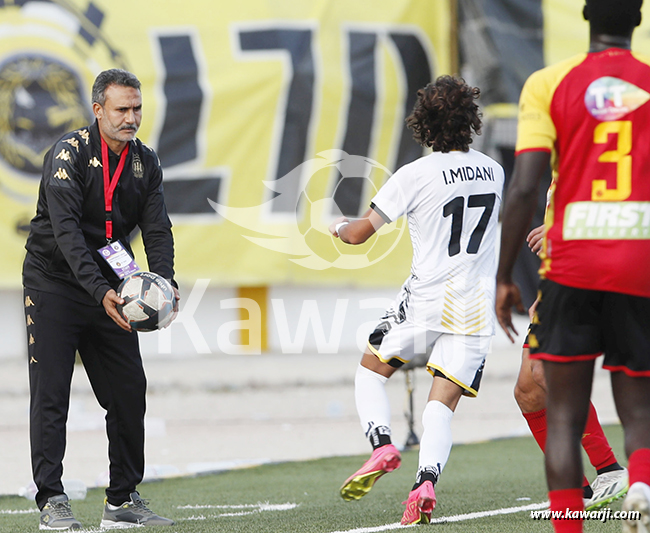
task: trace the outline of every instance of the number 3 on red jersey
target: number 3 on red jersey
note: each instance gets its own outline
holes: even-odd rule
[[[611,121],[601,123],[594,129],[594,144],[607,144],[609,134],[617,134],[617,142],[616,149],[603,152],[597,160],[602,163],[616,163],[616,189],[607,189],[607,181],[603,179],[595,179],[592,183],[592,201],[624,201],[630,196],[632,181],[632,159],[630,154],[632,147],[632,121]]]

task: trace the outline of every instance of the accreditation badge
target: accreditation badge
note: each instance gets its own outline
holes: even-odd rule
[[[134,259],[123,246],[120,241],[115,241],[97,250],[100,254],[120,279],[123,279],[132,274],[140,270]]]

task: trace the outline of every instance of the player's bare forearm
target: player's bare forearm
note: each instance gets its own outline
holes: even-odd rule
[[[340,217],[330,224],[329,230],[334,237],[339,237],[343,242],[354,245],[364,243],[384,224],[384,220],[372,209],[368,209],[361,219],[350,220],[345,217]]]
[[[512,280],[512,276],[513,268],[521,247],[527,235],[527,229],[533,217],[537,201],[536,197],[530,198],[525,195],[517,194],[508,195],[504,209],[502,221],[502,225],[499,266],[497,272],[497,281],[508,282]]]
[[[363,219],[358,220],[354,220],[342,227],[339,233],[339,237],[344,243],[355,245],[365,243],[370,236],[375,233],[371,225],[369,225],[367,221]]]
[[[539,190],[539,185],[544,172],[548,166],[550,158],[550,153],[541,151],[521,153],[516,159],[514,171],[506,197],[503,210],[501,244],[497,281],[508,283],[512,281],[512,271],[519,251],[526,237],[527,230],[532,220],[537,205]]]
[[[511,333],[518,334],[512,322],[512,314],[511,310],[513,306],[522,314],[524,309],[519,290],[512,280],[513,267],[520,249],[524,241],[537,204],[539,185],[543,174],[549,164],[550,154],[546,152],[526,152],[516,158],[512,180],[505,200],[502,222],[501,246],[497,278],[497,285],[495,309],[498,322],[510,340],[514,343],[514,339]]]

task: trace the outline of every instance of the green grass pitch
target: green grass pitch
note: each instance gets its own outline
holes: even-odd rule
[[[151,500],[151,509],[177,521],[176,527],[154,529],[171,533],[245,532],[266,533],[328,533],[355,530],[359,533],[393,530],[401,518],[405,499],[412,484],[417,464],[417,450],[404,453],[402,467],[379,480],[371,492],[360,501],[344,502],[337,492],[344,479],[357,469],[367,457],[330,458],[303,462],[274,464],[210,475],[170,479],[141,485],[139,489],[143,497]],[[522,437],[454,447],[443,475],[436,489],[438,502],[433,519],[522,506],[546,501],[546,491],[542,455],[532,438]],[[529,512],[520,511],[509,514],[465,519],[455,522],[416,527],[446,533],[465,532],[480,533],[550,532],[550,521],[532,521]],[[1,497],[0,502],[0,533],[34,532],[38,530],[38,512],[22,512],[36,509],[34,503],[18,497]],[[104,495],[103,489],[92,489],[84,501],[72,501],[73,512],[89,531],[98,531]],[[626,464],[622,449],[622,429],[613,425],[605,430],[619,461]],[[621,531],[621,522],[611,521],[606,523],[587,521],[585,527],[586,532]],[[592,480],[596,473],[586,462],[587,478]],[[611,505],[612,511],[620,510],[620,501]]]

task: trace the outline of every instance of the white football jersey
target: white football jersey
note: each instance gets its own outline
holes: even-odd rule
[[[413,250],[411,274],[403,286],[395,308],[408,321],[431,330],[468,335],[493,335],[495,325],[494,306],[497,262],[496,245],[498,218],[504,184],[504,171],[500,164],[484,154],[471,149],[467,152],[434,152],[400,168],[386,183],[372,200],[371,207],[389,223],[403,215],[407,215]]]

